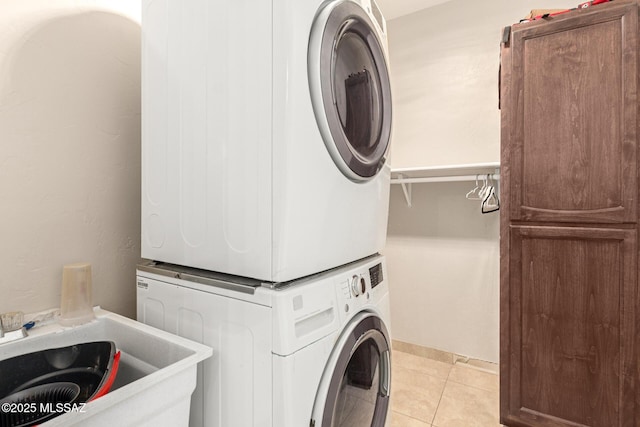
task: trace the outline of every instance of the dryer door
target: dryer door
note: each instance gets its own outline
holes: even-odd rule
[[[374,20],[358,3],[350,0],[327,1],[316,17],[311,31],[308,55],[308,72],[312,103],[319,128],[328,150],[339,169],[349,178],[355,181],[367,181],[376,175],[385,164],[391,133],[391,90],[383,37],[384,21],[375,4],[371,2]]]
[[[319,387],[313,409],[311,425],[317,427],[384,427],[389,405],[391,366],[390,361],[390,340],[385,325],[379,317],[371,313],[359,313],[349,324],[342,334],[327,363]]]

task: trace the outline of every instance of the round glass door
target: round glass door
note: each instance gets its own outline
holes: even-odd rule
[[[387,333],[381,319],[368,313],[348,334],[335,357],[331,378],[324,378],[327,384],[326,393],[319,397],[325,401],[320,404],[322,413],[316,415],[322,420],[315,426],[330,427],[361,427],[384,426],[388,411],[390,387],[390,353]]]
[[[311,94],[317,121],[325,143],[336,164],[348,178],[358,181],[367,180],[376,175],[384,165],[390,141],[391,127],[391,94],[388,70],[382,45],[375,25],[365,11],[357,3],[348,0],[328,3],[318,16],[311,33],[309,55],[309,71]]]

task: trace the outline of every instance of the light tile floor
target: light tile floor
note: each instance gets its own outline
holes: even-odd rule
[[[393,351],[392,360],[392,379],[390,427],[499,427],[499,380],[496,374],[462,364],[453,365],[398,351]]]

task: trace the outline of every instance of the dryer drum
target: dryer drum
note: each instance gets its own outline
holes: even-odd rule
[[[351,75],[344,81],[346,98],[346,123],[344,126],[345,133],[349,141],[371,141],[372,96],[371,79],[369,71],[365,69],[362,71]],[[361,151],[369,152],[374,146],[368,144],[361,148]]]
[[[329,3],[326,8],[330,10],[319,15],[326,17],[324,21],[314,23],[314,28],[311,33],[309,55],[315,56],[309,62],[310,87],[315,116],[325,144],[335,163],[346,176],[355,181],[366,181],[377,175],[385,163],[391,135],[391,97],[390,80],[382,42],[374,23],[361,6],[351,1]]]

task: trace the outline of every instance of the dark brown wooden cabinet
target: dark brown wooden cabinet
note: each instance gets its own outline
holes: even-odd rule
[[[640,306],[638,287],[638,80],[639,76],[638,1],[616,1],[544,20],[512,26],[509,41],[502,45],[501,78],[502,151],[501,156],[501,369],[500,388],[501,422],[508,426],[556,426],[623,427],[640,426],[640,367],[639,360]]]
[[[567,222],[590,222],[633,223],[637,221],[636,200],[637,185],[636,148],[638,103],[637,88],[638,44],[636,4],[620,5],[602,5],[553,20],[514,25],[509,47],[505,50],[510,54],[512,99],[503,101],[509,111],[510,141],[512,201],[510,213],[510,220],[533,220]]]
[[[530,421],[535,425],[563,425],[547,423],[566,419],[568,425],[605,426],[625,425],[624,419],[633,419],[633,407],[629,413],[619,407],[620,402],[633,401],[633,372],[635,354],[625,348],[635,341],[633,335],[635,312],[635,302],[632,298],[637,284],[636,263],[637,254],[636,231],[628,229],[605,229],[580,227],[512,226],[510,232],[508,311],[510,316],[509,383],[504,393],[509,407],[502,408],[511,416]]]

